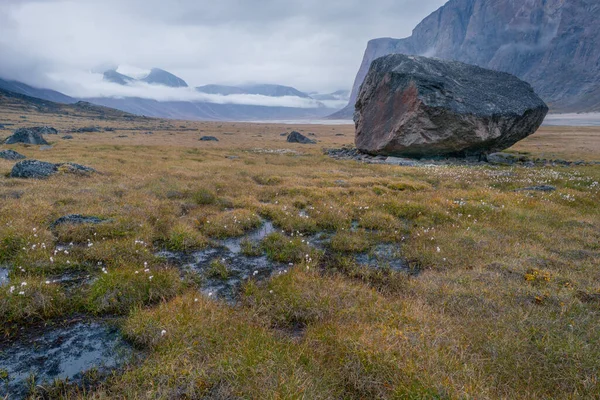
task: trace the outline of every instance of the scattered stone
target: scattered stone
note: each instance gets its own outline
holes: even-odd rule
[[[74,132],[79,133],[93,133],[100,132],[100,128],[96,126],[89,126],[87,127],[82,127],[74,130]],[[108,130],[105,127],[105,131],[108,131],[115,130],[111,128],[108,128]]]
[[[43,179],[60,172],[80,174],[86,174],[94,172],[96,171],[94,169],[81,165],[73,163],[60,163],[56,164],[35,160],[25,160],[17,163],[12,169],[9,177],[20,178]]]
[[[357,99],[355,116],[356,130],[355,144],[361,151],[371,154],[420,158],[425,157],[462,156],[486,154],[500,151],[509,147],[535,132],[543,121],[549,108],[534,92],[530,85],[512,75],[458,62],[399,54],[394,54],[376,59],[372,64]]]
[[[307,134],[309,135],[307,136],[316,136],[316,134],[311,132]]]
[[[556,190],[556,187],[549,185],[540,185],[538,186],[534,186],[522,188],[514,190],[515,192],[526,191],[537,191],[548,192],[552,192]]]
[[[73,138],[73,136],[71,135],[66,135],[62,137],[62,139],[67,140],[72,140]]]
[[[342,136],[345,136],[345,134],[337,133],[339,134],[334,135],[340,137]]]
[[[128,138],[128,135],[119,135],[117,136],[115,137],[117,138]]]
[[[216,137],[212,136],[203,136],[198,140],[203,141],[219,141]]]
[[[287,138],[287,142],[291,143],[310,144],[316,144],[316,141],[310,139],[300,133],[296,131],[292,131],[288,136]]]
[[[388,157],[384,160],[386,164],[404,166],[409,166],[414,167],[412,166],[417,166],[420,164],[418,161],[404,158],[392,157]]]
[[[52,127],[48,126],[44,126],[40,127],[30,128],[31,129],[37,130],[40,134],[45,135],[53,134],[55,135],[59,133],[60,132],[56,129]]]
[[[45,146],[41,146],[40,149],[41,151],[45,151],[50,150],[54,147],[50,145],[43,145]]]
[[[60,225],[67,224],[73,225],[90,224],[99,224],[107,220],[92,216],[85,216],[78,214],[70,214],[72,215],[67,215],[59,218],[50,225],[50,228],[53,229]]]
[[[0,159],[11,160],[19,160],[24,159],[27,157],[15,151],[11,150],[0,150]]]
[[[486,156],[487,162],[491,164],[504,165],[512,165],[518,162],[525,162],[530,160],[527,157],[520,155],[513,154],[501,152],[497,153],[493,153]]]
[[[237,156],[229,155],[230,156],[226,156],[226,158],[232,160],[236,160],[240,158],[241,157]]]
[[[148,131],[143,134],[147,135],[151,135],[155,134],[151,131]]]
[[[286,136],[290,135],[286,132],[285,133],[281,133],[280,136],[284,137],[282,136]]]
[[[13,134],[6,139],[5,143],[8,144],[22,143],[34,145],[47,145],[49,144],[42,136],[37,130],[26,128],[21,128],[16,130]]]
[[[109,127],[105,127],[104,130],[106,132],[112,132],[116,130],[115,128]]]

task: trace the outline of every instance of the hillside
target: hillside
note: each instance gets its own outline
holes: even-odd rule
[[[351,117],[358,92],[371,63],[375,58],[394,53],[420,55],[460,61],[514,74],[532,85],[536,91],[549,105],[552,112],[588,112],[600,110],[600,26],[596,23],[600,12],[600,4],[595,0],[500,0],[491,2],[486,0],[451,0],[442,7],[423,20],[413,31],[412,36],[404,39],[380,38],[369,42],[353,87],[349,106],[334,116],[339,117]]]

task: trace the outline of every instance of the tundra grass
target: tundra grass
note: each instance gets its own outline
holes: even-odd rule
[[[64,129],[102,123],[117,131],[75,135],[74,141],[53,140],[52,151],[19,145],[9,146],[30,158],[56,162],[72,161],[93,167],[100,172],[87,177],[61,175],[38,181],[7,178],[14,162],[0,160],[0,268],[8,269],[10,282],[0,288],[0,324],[8,338],[30,324],[80,313],[125,316],[123,333],[148,356],[88,392],[64,390],[64,398],[281,398],[496,399],[595,398],[600,392],[600,212],[600,166],[532,167],[446,166],[415,168],[337,161],[323,156],[320,148],[347,145],[353,136],[351,126],[293,127],[315,132],[319,145],[287,144],[279,134],[292,128],[285,125],[185,123],[186,130],[177,131],[178,122],[149,120],[114,122],[31,114],[28,121]],[[235,306],[203,296],[175,267],[154,256],[160,250],[187,252],[204,249],[214,240],[243,236],[263,224],[261,218],[270,220],[278,231],[257,242],[243,242],[243,253],[249,256],[265,255],[275,262],[294,265],[267,281],[247,281]],[[514,147],[539,158],[600,159],[600,129],[546,128]],[[394,246],[411,267],[410,273],[357,265],[354,254],[367,253],[382,242]],[[49,228],[54,220],[72,213],[106,218],[104,224]],[[90,276],[76,287],[52,282],[67,273]],[[555,192],[514,191],[543,183],[557,187]],[[227,278],[227,265],[211,265],[212,275]],[[325,234],[330,240],[316,250],[313,235]],[[198,142],[199,135],[217,135],[219,143]],[[136,133],[136,124],[156,134],[149,136]],[[17,115],[5,114],[3,120],[19,122]],[[125,131],[129,138],[116,138]]]

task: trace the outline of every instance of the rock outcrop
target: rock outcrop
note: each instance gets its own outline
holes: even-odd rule
[[[16,130],[13,134],[6,139],[5,144],[11,144],[22,143],[36,145],[48,145],[49,143],[43,138],[41,133],[35,128],[21,128]]]
[[[300,133],[296,131],[292,131],[287,137],[287,142],[291,143],[310,144],[316,144],[316,141],[310,139]]]
[[[64,173],[83,174],[83,175],[95,172],[95,170],[89,167],[73,163],[60,163],[56,164],[35,160],[24,160],[15,164],[10,173],[10,177],[17,178],[40,179],[48,178],[49,177],[60,172]]]
[[[552,112],[583,112],[600,110],[600,26],[597,22],[600,11],[600,3],[596,0],[500,0],[496,1],[480,0],[450,0],[442,7],[423,20],[413,31],[412,36],[404,39],[380,38],[369,42],[354,84],[348,107],[333,116],[337,118],[350,118],[362,83],[372,62],[377,58],[390,54],[421,55],[459,61],[513,74],[530,83],[543,100],[548,103]]]
[[[541,124],[548,111],[546,104],[536,95],[530,85],[509,74],[458,62],[396,54],[374,60],[357,99],[355,116],[356,130],[355,144],[359,150],[373,155],[417,157],[468,156],[493,153],[507,148],[536,131]]]
[[[11,150],[0,150],[0,159],[9,160],[19,160],[24,159],[27,157],[15,151]]]

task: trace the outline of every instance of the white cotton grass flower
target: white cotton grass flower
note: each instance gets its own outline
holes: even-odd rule
[[[165,336],[167,333],[167,331],[163,329],[161,332],[161,336]]]

